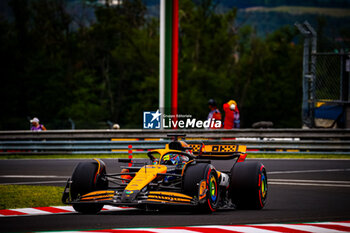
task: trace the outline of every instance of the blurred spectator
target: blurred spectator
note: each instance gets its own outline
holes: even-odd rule
[[[210,99],[208,102],[209,107],[210,111],[208,115],[208,120],[210,119],[214,119],[216,121],[221,121],[222,117],[221,118],[221,114],[218,108],[217,107],[216,101],[214,99]],[[209,127],[213,129],[214,128],[218,128],[214,126],[213,127]]]
[[[30,121],[32,125],[31,130],[32,131],[46,131],[46,129],[44,125],[40,124],[39,123],[39,119],[35,117],[31,120]]]
[[[226,103],[223,105],[223,109],[225,113],[224,125],[224,129],[227,129],[240,128],[240,117],[239,110],[237,106],[237,104],[234,100],[230,100],[230,101]]]
[[[118,124],[113,124],[113,127],[111,128],[116,129],[120,129],[120,125]]]

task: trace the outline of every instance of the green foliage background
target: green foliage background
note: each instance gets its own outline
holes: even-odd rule
[[[107,128],[106,121],[117,122],[124,128],[142,128],[142,112],[148,110],[156,110],[158,105],[159,49],[159,18],[146,17],[146,9],[141,0],[129,0],[118,6],[99,5],[95,7],[96,22],[84,23],[84,19],[76,19],[66,11],[65,0],[12,0],[11,5],[14,15],[14,21],[0,20],[0,49],[2,77],[0,88],[0,130],[29,129],[28,117],[37,117],[50,129],[59,129],[70,128],[67,118],[73,119],[77,128]],[[236,26],[237,10],[233,9],[225,13],[217,13],[211,0],[203,0],[196,4],[189,0],[180,0],[180,21],[179,80],[179,113],[192,115],[198,119],[206,119],[208,112],[207,100],[213,97],[222,109],[222,104],[231,99],[237,100],[241,115],[242,127],[250,127],[252,123],[264,120],[274,121],[276,127],[300,127],[302,50],[302,45],[296,37],[297,33],[293,27],[284,27],[263,38],[259,37],[252,26]]]

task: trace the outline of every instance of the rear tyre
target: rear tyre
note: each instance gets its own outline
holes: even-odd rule
[[[184,173],[183,184],[184,193],[190,196],[198,196],[199,192],[199,185],[200,181],[205,180],[207,181],[207,189],[206,198],[205,202],[200,204],[200,210],[206,210],[204,211],[214,212],[218,208],[219,198],[219,184],[218,180],[217,173],[213,166],[209,164],[205,163],[199,163],[188,167]]]
[[[267,194],[268,190],[266,170],[263,164],[257,162],[247,161],[245,162],[237,163],[232,167],[231,171],[230,194],[232,201],[238,209],[261,209],[265,206],[266,202]]]
[[[104,189],[108,187],[108,182],[103,179],[103,175],[107,173],[104,168],[104,166],[101,172],[97,175],[98,171],[99,165],[96,161],[91,161],[87,162],[80,162],[75,169],[71,178],[72,182],[71,187],[71,196],[73,200],[77,199],[83,195],[93,191],[100,190]],[[77,212],[85,214],[91,214],[99,212],[103,208],[103,204],[79,203],[73,205],[73,207]]]

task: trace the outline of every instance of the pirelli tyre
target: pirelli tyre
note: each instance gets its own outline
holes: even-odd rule
[[[200,187],[201,182],[205,183],[206,188],[206,192],[203,199],[199,201],[200,205],[198,209],[213,212],[218,208],[219,200],[219,183],[217,173],[215,169],[211,164],[205,163],[198,163],[188,166],[184,172],[183,181],[183,185],[184,193],[191,196],[195,196],[199,198]]]
[[[74,201],[78,200],[81,196],[85,194],[93,191],[100,190],[104,189],[108,187],[108,182],[103,175],[106,174],[105,166],[103,162],[99,160],[95,160],[87,162],[80,162],[76,167],[71,178],[72,183],[70,188],[70,192],[71,198]],[[75,203],[77,204],[73,204],[73,208],[78,212],[85,214],[91,214],[99,212],[103,208],[103,204],[79,203]]]
[[[237,163],[231,168],[230,194],[232,201],[238,209],[261,209],[265,206],[268,190],[266,170],[263,164],[258,162],[248,161]]]

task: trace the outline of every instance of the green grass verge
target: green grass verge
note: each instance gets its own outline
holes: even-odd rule
[[[24,208],[29,207],[35,207],[58,206],[62,206],[61,198],[63,193],[64,187],[47,186],[41,186],[19,185],[0,185],[0,209]]]

